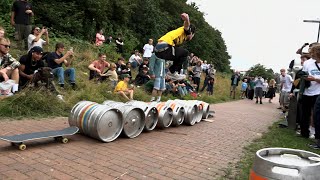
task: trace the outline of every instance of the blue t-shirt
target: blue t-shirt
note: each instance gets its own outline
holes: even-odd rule
[[[53,52],[49,54],[47,59],[48,63],[48,67],[49,67],[53,69],[60,67],[62,67],[62,63],[59,64],[54,61],[55,59],[59,59],[63,57],[63,54],[59,55],[55,52]]]
[[[246,90],[248,85],[247,84],[246,82],[242,82],[241,88],[242,87],[241,89],[244,90]]]

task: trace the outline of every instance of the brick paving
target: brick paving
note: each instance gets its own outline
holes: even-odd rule
[[[164,130],[155,130],[151,132],[144,132],[139,136],[133,139],[121,137],[110,143],[103,143],[97,140],[78,134],[70,137],[69,143],[65,144],[54,142],[50,139],[28,142],[26,151],[21,151],[4,141],[0,141],[0,179],[64,179],[83,179],[87,180],[94,179],[124,179],[128,180],[136,179],[217,179],[225,174],[223,170],[231,163],[236,163],[242,154],[242,149],[254,139],[260,137],[263,132],[278,119],[277,103],[268,104],[266,99],[263,105],[257,104],[249,100],[240,100],[238,101],[211,105],[211,109],[216,111],[215,117],[211,118],[212,122],[203,121],[193,126],[170,127]],[[51,118],[53,119],[29,120],[0,120],[0,135],[9,135],[47,130],[53,130],[68,127],[68,118]]]

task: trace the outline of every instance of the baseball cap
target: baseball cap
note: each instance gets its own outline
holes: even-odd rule
[[[132,77],[128,74],[122,74],[121,77],[122,79],[128,77],[128,78]]]
[[[43,49],[39,46],[35,46],[29,50],[31,51],[29,52],[34,52],[42,54],[43,53]]]

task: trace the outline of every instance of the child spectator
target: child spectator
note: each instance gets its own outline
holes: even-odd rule
[[[129,89],[128,86],[128,84],[130,80],[130,76],[127,74],[122,74],[121,77],[122,80],[117,84],[114,90],[114,93],[118,94],[122,97],[123,97],[127,100],[133,100],[133,93],[134,93],[133,89]]]
[[[110,67],[105,74],[101,75],[104,76],[108,77],[109,81],[110,80],[112,88],[114,88],[118,82],[118,75],[116,71],[117,66],[116,65],[115,63],[111,63]]]
[[[93,80],[91,79],[96,78],[100,81],[102,81],[106,79],[106,77],[102,75],[105,71],[106,68],[110,67],[110,65],[106,60],[106,54],[104,53],[99,53],[98,56],[98,60],[94,60],[88,67],[89,71],[90,69],[89,76],[89,80]]]
[[[207,94],[209,95],[213,95],[214,83],[214,78],[209,77],[207,87]]]
[[[248,79],[243,79],[243,81],[241,85],[241,98],[244,99],[246,95],[245,96],[247,88],[248,87],[247,80]]]
[[[100,29],[98,33],[97,31],[95,43],[96,46],[100,46],[103,45],[104,41],[105,43],[105,36],[103,35],[103,31],[101,28],[101,31]]]

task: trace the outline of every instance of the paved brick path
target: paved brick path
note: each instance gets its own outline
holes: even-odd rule
[[[213,122],[202,122],[193,126],[181,126],[177,128],[170,128],[163,130],[156,130],[149,133],[144,133],[133,139],[119,138],[111,143],[102,143],[96,140],[78,134],[71,137],[69,144],[62,144],[48,140],[27,143],[27,150],[21,151],[4,141],[0,141],[0,179],[77,179],[193,179],[216,179],[224,174],[223,169],[228,167],[228,163],[234,163],[238,161],[241,155],[243,147],[266,131],[268,126],[278,119],[278,112],[276,108],[276,103],[270,104],[266,102],[262,105],[256,105],[253,101],[245,100],[219,104],[211,106],[216,112]],[[48,120],[28,120],[6,121],[0,120],[0,135],[5,135],[63,128],[68,126],[67,118],[57,118]]]

